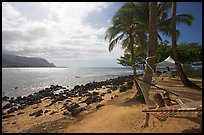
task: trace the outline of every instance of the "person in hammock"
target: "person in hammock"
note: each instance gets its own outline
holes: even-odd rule
[[[157,109],[163,107],[165,107],[165,103],[161,95],[162,94],[156,93],[158,94],[154,94],[153,99],[153,101],[157,104],[153,106],[150,106],[146,109]],[[148,113],[146,113],[146,118],[144,122],[141,126],[141,128],[143,128],[148,127],[149,123],[150,114]],[[157,114],[158,116],[158,113]],[[155,116],[156,118],[156,115]]]
[[[163,94],[163,98],[165,102],[166,105],[169,106],[173,105],[177,105],[179,103],[177,101],[170,98],[170,93],[168,92],[164,92]]]

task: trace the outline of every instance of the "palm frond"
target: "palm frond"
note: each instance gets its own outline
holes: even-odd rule
[[[118,44],[119,41],[123,38],[124,34],[124,33],[120,35],[116,38],[110,42],[109,47],[109,52],[111,52],[116,44]]]
[[[185,24],[189,26],[191,26],[193,22],[194,18],[195,17],[189,14],[179,14],[181,15],[177,15],[176,18],[176,23],[179,24]]]

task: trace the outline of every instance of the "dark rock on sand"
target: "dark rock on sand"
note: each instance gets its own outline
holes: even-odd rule
[[[73,103],[69,105],[64,105],[64,108],[68,110],[70,112],[74,109],[79,108],[77,107],[81,107],[76,103]]]
[[[93,95],[92,95],[88,97],[85,101],[87,105],[91,104],[95,102],[101,102],[99,101],[103,100],[101,96]]]
[[[42,115],[43,111],[42,109],[40,110],[39,110],[33,113],[29,114],[29,116],[33,116],[37,117],[41,115]]]
[[[16,115],[5,115],[1,117],[3,118],[1,119],[5,119]]]
[[[19,106],[18,108],[19,109],[17,110],[22,109],[26,108],[27,105],[25,104],[23,104]]]
[[[15,112],[15,111],[19,109],[15,107],[10,108],[7,112],[8,114],[11,113]]]
[[[53,111],[48,115],[52,115],[56,113],[57,113],[57,111]]]
[[[134,85],[133,81],[128,81],[127,84],[127,89],[132,89],[133,83]]]
[[[25,112],[19,112],[17,115],[23,114]]]
[[[75,116],[84,110],[86,109],[83,107],[78,107],[80,108],[76,108],[72,110],[71,111],[71,115],[74,116]]]
[[[50,111],[51,110],[45,110],[44,113],[46,113]]]
[[[65,111],[64,110],[63,115],[68,116],[72,115],[71,114],[69,111]]]
[[[107,91],[108,95],[110,93],[112,93],[110,89],[108,89]]]
[[[127,91],[127,87],[123,86],[121,86],[120,85],[119,92],[123,92]]]
[[[7,103],[3,108],[3,109],[7,109],[16,105],[15,103]]]
[[[104,96],[106,93],[105,94],[104,92],[100,94],[100,96]]]
[[[106,105],[103,104],[98,104],[96,107],[97,110],[99,108]]]

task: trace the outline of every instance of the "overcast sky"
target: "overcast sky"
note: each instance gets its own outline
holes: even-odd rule
[[[108,52],[108,42],[104,40],[106,28],[111,25],[111,19],[113,15],[123,4],[119,2],[115,3],[107,2],[109,3],[97,2],[94,3],[90,2],[80,3],[82,2],[70,3],[72,2],[61,3],[58,2],[52,3],[43,2],[39,3],[35,2],[21,3],[13,3],[2,3],[2,52],[23,56],[40,57],[47,59],[49,62],[53,62],[56,66],[77,67],[114,67],[119,66],[116,59],[123,55],[123,51],[120,45],[117,45],[112,52]]]

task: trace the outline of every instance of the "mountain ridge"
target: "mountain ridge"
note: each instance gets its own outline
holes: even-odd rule
[[[6,53],[2,54],[2,68],[13,67],[56,67],[53,63],[49,63],[46,59],[42,58],[34,57],[30,57],[20,56],[9,54],[4,54]]]

